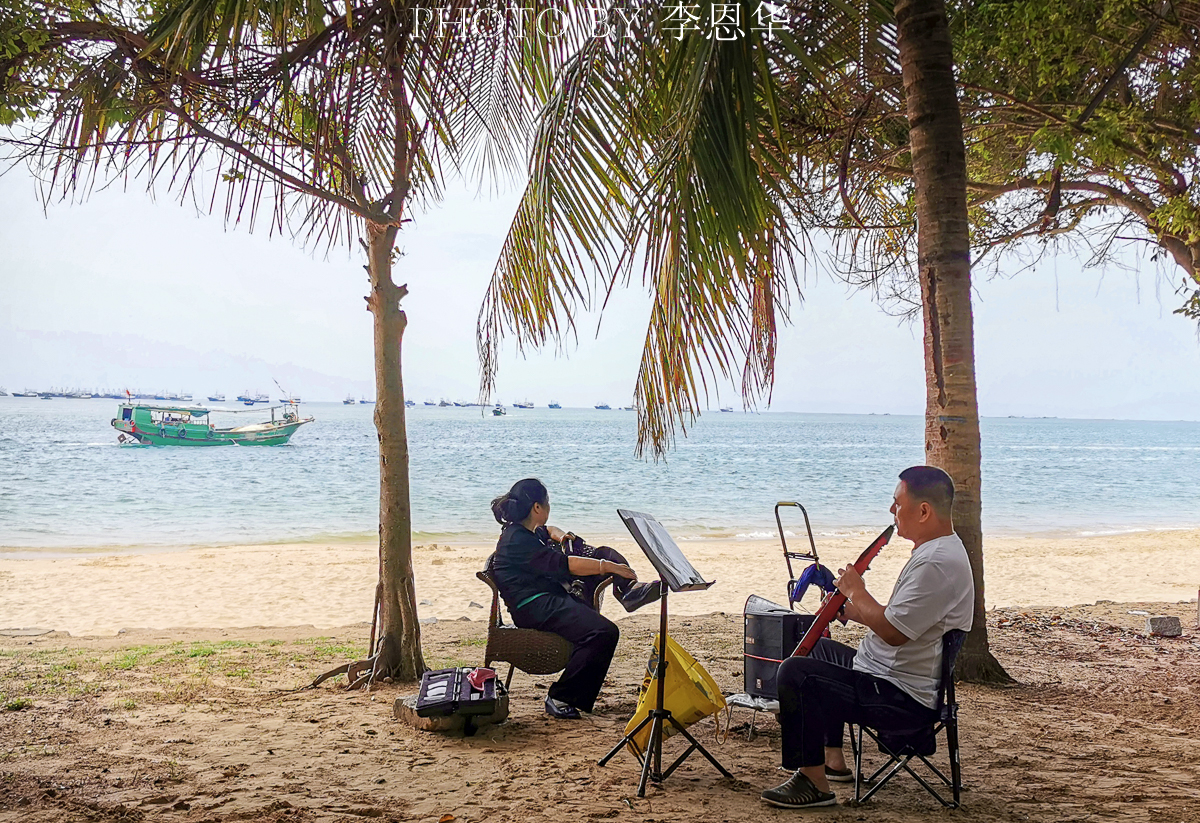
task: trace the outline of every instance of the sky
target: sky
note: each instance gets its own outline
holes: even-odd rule
[[[78,387],[235,394],[243,390],[278,392],[273,381],[309,401],[374,395],[371,319],[362,300],[368,286],[359,248],[301,249],[288,237],[232,226],[162,193],[153,198],[135,183],[95,192],[84,202],[42,206],[33,177],[20,168],[0,178],[0,385],[10,390]],[[1067,254],[1048,259],[1032,272],[1005,265],[999,278],[976,274],[975,304],[977,371],[981,414],[1093,418],[1200,420],[1200,340],[1195,323],[1174,314],[1176,269],[1157,269],[1143,252],[1105,270],[1086,270]],[[519,195],[515,188],[492,197],[452,183],[445,199],[406,225],[394,279],[409,286],[403,359],[408,398],[474,400],[479,378],[474,336],[478,310]],[[920,325],[888,315],[870,297],[829,277],[810,274],[780,336],[772,411],[919,414],[925,409]],[[650,307],[648,292],[637,284],[614,295],[603,317],[585,317],[566,354],[547,351],[519,356],[510,345],[500,365],[498,399],[581,406],[630,404]],[[741,402],[728,384],[710,395],[709,408]]]

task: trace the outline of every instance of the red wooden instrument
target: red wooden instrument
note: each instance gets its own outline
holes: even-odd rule
[[[847,600],[846,596],[835,591],[822,605],[816,614],[813,622],[792,655],[804,657],[809,655],[831,622],[841,610]],[[861,576],[867,571],[871,562],[889,541],[895,530],[895,525],[890,525],[864,550],[852,565]]]

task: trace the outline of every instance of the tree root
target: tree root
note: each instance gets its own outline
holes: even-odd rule
[[[956,681],[995,686],[1003,686],[1014,685],[1016,682],[990,652],[985,649],[982,653],[976,652],[969,652],[965,649],[959,655],[955,663],[955,671]]]
[[[390,636],[384,636],[379,642],[376,653],[368,658],[342,665],[318,676],[307,688],[314,688],[329,679],[345,674],[348,682],[344,689],[369,691],[376,682],[390,682],[400,663],[399,647]]]

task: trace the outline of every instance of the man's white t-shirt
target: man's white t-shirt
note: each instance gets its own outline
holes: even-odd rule
[[[974,606],[974,590],[972,573],[964,545],[956,533],[929,541],[916,548],[900,574],[884,612],[886,619],[910,640],[899,646],[892,646],[868,629],[854,659],[853,668],[892,682],[923,705],[934,709],[941,670],[942,636],[948,631],[957,629],[969,631],[972,625]]]

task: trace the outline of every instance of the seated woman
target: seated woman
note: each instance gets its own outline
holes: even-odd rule
[[[566,555],[558,544],[566,534],[555,527],[546,527],[550,509],[548,490],[538,479],[529,478],[517,482],[509,492],[491,501],[492,513],[503,528],[492,562],[493,579],[517,626],[552,632],[574,644],[574,650],[561,677],[549,688],[545,711],[555,718],[578,718],[580,711],[591,711],[611,662],[620,635],[616,625],[570,594],[566,587],[577,577],[610,574],[634,582],[638,576],[627,564],[591,557]]]

